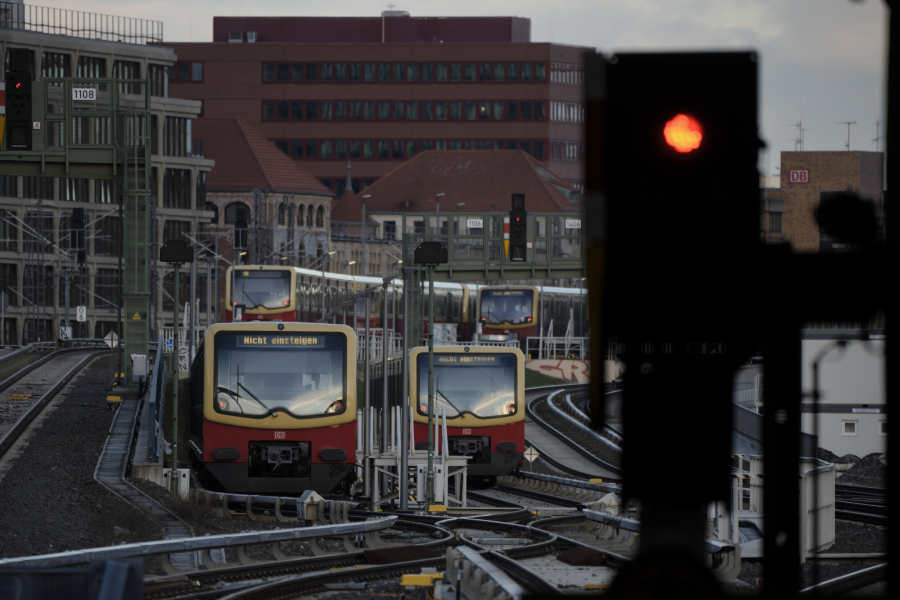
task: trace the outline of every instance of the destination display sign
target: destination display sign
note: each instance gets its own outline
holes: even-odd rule
[[[456,354],[435,354],[434,359],[435,364],[440,365],[470,365],[474,364],[487,365],[497,365],[501,364],[501,356],[497,355],[478,355]]]
[[[525,296],[526,292],[530,293],[530,290],[501,290],[503,291],[495,290],[486,290],[485,294],[493,297],[502,296]]]
[[[319,336],[297,335],[273,334],[264,334],[256,333],[254,334],[241,334],[237,335],[237,347],[257,347],[280,348],[298,348],[325,347],[325,336]]]

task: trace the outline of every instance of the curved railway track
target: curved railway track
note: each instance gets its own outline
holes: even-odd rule
[[[105,351],[89,348],[75,348],[53,352],[30,364],[0,382],[0,459],[4,456],[40,413],[75,376],[95,358],[105,353]]]
[[[609,432],[605,431],[601,434],[604,439],[586,427],[579,427],[573,418],[566,415],[561,403],[567,401],[564,394],[553,392],[532,399],[526,406],[526,413],[532,421],[574,450],[593,464],[605,471],[616,475],[621,474],[621,451],[615,448],[617,443]],[[557,459],[547,460],[555,466],[561,465],[564,470],[576,476],[584,476],[583,472],[574,472]],[[583,386],[574,387],[569,389],[583,389]],[[567,389],[565,385],[556,389]]]

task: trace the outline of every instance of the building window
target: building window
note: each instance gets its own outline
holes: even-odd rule
[[[360,120],[361,116],[361,102],[349,102],[349,118],[352,120]]]
[[[166,116],[164,124],[164,146],[163,150],[165,156],[187,157],[191,157],[192,124],[192,120],[187,118],[175,117],[170,117]]]
[[[532,67],[531,63],[525,63],[521,65],[521,81],[530,81],[532,77],[531,78]]]
[[[455,82],[462,81],[462,64],[458,63],[454,63],[450,65],[450,81]]]
[[[404,102],[392,102],[392,118],[395,120],[403,120],[404,116]]]
[[[783,213],[769,212],[770,220],[770,224],[769,231],[775,233],[781,233],[783,230]]]
[[[94,180],[94,203],[103,204],[113,204],[113,186],[114,182],[111,180]]]
[[[324,208],[321,206],[319,206],[316,212],[316,227],[321,228],[325,226]]]
[[[331,120],[333,117],[332,106],[332,102],[321,102],[319,107],[320,109],[320,113],[319,118],[323,120]]]
[[[511,120],[518,119],[518,103],[514,102],[507,102],[507,111],[506,118]]]
[[[331,158],[332,154],[332,141],[320,141],[320,158]]]
[[[347,64],[334,64],[335,80],[338,81],[347,81]]]
[[[544,102],[534,102],[534,118],[537,120],[544,120],[546,117],[545,110],[545,106]]]
[[[314,214],[312,205],[307,207],[306,223],[306,227],[313,227],[313,214]],[[328,180],[328,184],[326,185],[330,190],[330,180]],[[322,180],[323,185],[325,185],[325,180]]]
[[[433,120],[433,106],[432,102],[422,102],[421,106],[422,110],[422,120]]]
[[[411,158],[417,155],[417,145],[416,141],[406,141],[406,154],[407,158]]]
[[[16,293],[19,289],[17,277],[17,264],[0,264],[0,290],[7,292],[13,292],[7,294],[10,306],[18,306],[18,294]]]
[[[119,228],[120,220],[118,216],[106,216],[97,220],[94,224],[94,254],[98,256],[116,257],[120,256],[121,243],[120,242],[120,230]]]
[[[389,146],[387,141],[378,141],[378,158],[389,158]]]
[[[341,140],[337,140],[334,144],[335,158],[346,158],[346,141]]]
[[[386,64],[377,64],[378,80],[380,82],[388,82],[390,79],[389,75],[390,75],[389,71],[390,65]]]
[[[360,81],[361,77],[362,65],[358,63],[350,63],[349,66],[349,81]]]
[[[316,158],[318,155],[318,151],[317,153],[318,147],[317,142],[313,140],[308,140],[306,143],[306,158]]]
[[[845,420],[841,422],[842,428],[841,430],[842,436],[858,436],[858,421],[854,420]]]
[[[43,52],[41,70],[41,78],[59,78],[71,76],[71,58],[69,54],[49,52]]]
[[[276,147],[280,150],[285,154],[289,153],[289,140],[277,140],[275,143]]]
[[[136,61],[114,60],[113,67],[112,78],[117,79],[141,79],[141,74],[140,63]],[[126,94],[140,94],[142,91],[142,86],[138,83],[132,83],[128,84],[120,84],[120,92]]]
[[[472,63],[467,63],[465,66],[465,81],[470,82],[474,82],[476,79],[476,64]]]
[[[378,120],[388,120],[390,115],[390,103],[386,102],[378,102]]]
[[[162,97],[167,97],[167,85],[168,81],[167,72],[167,67],[163,65],[148,64],[147,76],[150,86],[150,92],[151,96]]]
[[[448,71],[447,64],[435,64],[436,70],[436,81],[441,82],[446,82],[448,79]]]
[[[53,200],[55,179],[47,177],[38,177],[24,176],[22,180],[23,182],[23,198],[28,199]]]
[[[535,63],[535,75],[534,79],[537,81],[545,81],[546,77],[546,70],[545,63]]]
[[[320,73],[321,81],[332,81],[332,64],[321,64],[320,67]]]
[[[508,81],[518,81],[518,65],[515,63],[509,63],[507,66],[507,77]]]
[[[412,82],[418,82],[419,65],[414,63],[406,64],[406,77],[407,81]]]
[[[396,221],[384,221],[384,239],[392,241],[396,239]]]
[[[77,77],[82,78],[106,78],[106,59],[98,57],[79,56],[77,71]]]
[[[349,141],[349,158],[358,158],[360,155],[360,144],[359,140]]]
[[[371,82],[375,81],[375,64],[367,63],[369,64],[364,64],[363,75],[363,80],[366,82]]]
[[[18,234],[17,221],[15,217],[16,213],[5,209],[0,209],[0,251],[18,252]],[[5,290],[0,284],[0,291]]]
[[[60,200],[66,201],[83,202],[89,202],[89,180],[85,179],[77,179],[67,178],[65,179],[60,179],[61,188],[60,193]]]
[[[336,102],[334,106],[335,106],[335,113],[334,118],[339,120],[343,120],[347,118],[347,112],[346,107],[347,103],[343,102]]]
[[[306,118],[314,120],[318,118],[318,106],[316,102],[306,102]]]
[[[262,68],[262,76],[264,82],[270,82],[275,81],[275,75],[276,65],[272,63],[263,63]]]
[[[422,82],[433,82],[433,73],[434,69],[432,64],[427,63],[422,65]]]
[[[398,140],[392,142],[392,158],[399,159],[403,159],[403,142]]]
[[[531,102],[522,102],[520,107],[521,109],[521,119],[531,119]]]
[[[23,296],[28,304],[40,306],[49,305],[51,308],[54,304],[53,300],[54,296],[54,275],[52,266],[47,266],[30,264],[26,264],[23,273]]]
[[[449,102],[449,118],[452,120],[460,120],[462,116],[462,102]]]
[[[364,120],[375,120],[375,102],[364,102]]]
[[[306,64],[306,81],[317,81],[317,66],[319,65],[313,64]]]
[[[539,140],[534,142],[534,157],[537,159],[544,159],[544,142]]]
[[[241,202],[233,202],[225,207],[225,224],[234,224],[238,221],[250,222],[250,211],[249,206]]]
[[[263,101],[262,104],[262,120],[275,120],[275,103],[270,101]]]
[[[363,154],[362,158],[366,158],[369,159],[374,158],[374,142],[370,140],[365,140],[367,141],[363,141]]]
[[[191,170],[166,168],[164,172],[163,191],[163,208],[191,209]]]

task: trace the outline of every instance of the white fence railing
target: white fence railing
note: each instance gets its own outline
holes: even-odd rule
[[[759,408],[763,406],[763,374],[757,374],[752,383],[748,382],[735,384],[733,388],[733,402],[748,409],[759,412]]]
[[[835,539],[835,465],[816,458],[800,458],[800,512],[801,562],[806,562],[807,557],[833,546]],[[750,511],[763,512],[763,492],[764,478],[750,479]],[[763,456],[753,454],[750,458],[750,469],[753,474],[763,475]]]
[[[590,350],[590,337],[548,337],[526,337],[526,353],[532,359],[544,360],[551,359],[570,359],[585,360],[589,358]]]

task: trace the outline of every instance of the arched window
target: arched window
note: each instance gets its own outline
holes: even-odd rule
[[[214,215],[211,219],[210,223],[214,225],[218,225],[219,221],[219,206],[211,202],[206,202],[205,207],[205,211],[210,211],[214,213]]]
[[[305,207],[303,204],[299,204],[298,210],[297,225],[302,227],[304,224],[305,211]]]
[[[278,206],[278,225],[286,225],[287,204],[283,203]]]
[[[324,254],[324,245],[320,243],[317,247],[317,259],[321,258]]]
[[[313,225],[313,208],[311,204],[308,208],[307,213],[306,227],[312,227]]]
[[[303,267],[306,257],[305,246],[302,240],[299,246],[298,259],[298,266]],[[301,215],[303,214],[301,211]],[[302,225],[302,219],[301,222]]]
[[[324,227],[324,207],[319,206],[316,213],[316,227],[320,228]]]
[[[233,224],[240,220],[249,222],[250,218],[250,211],[249,206],[241,202],[235,202],[225,206],[225,224]]]

